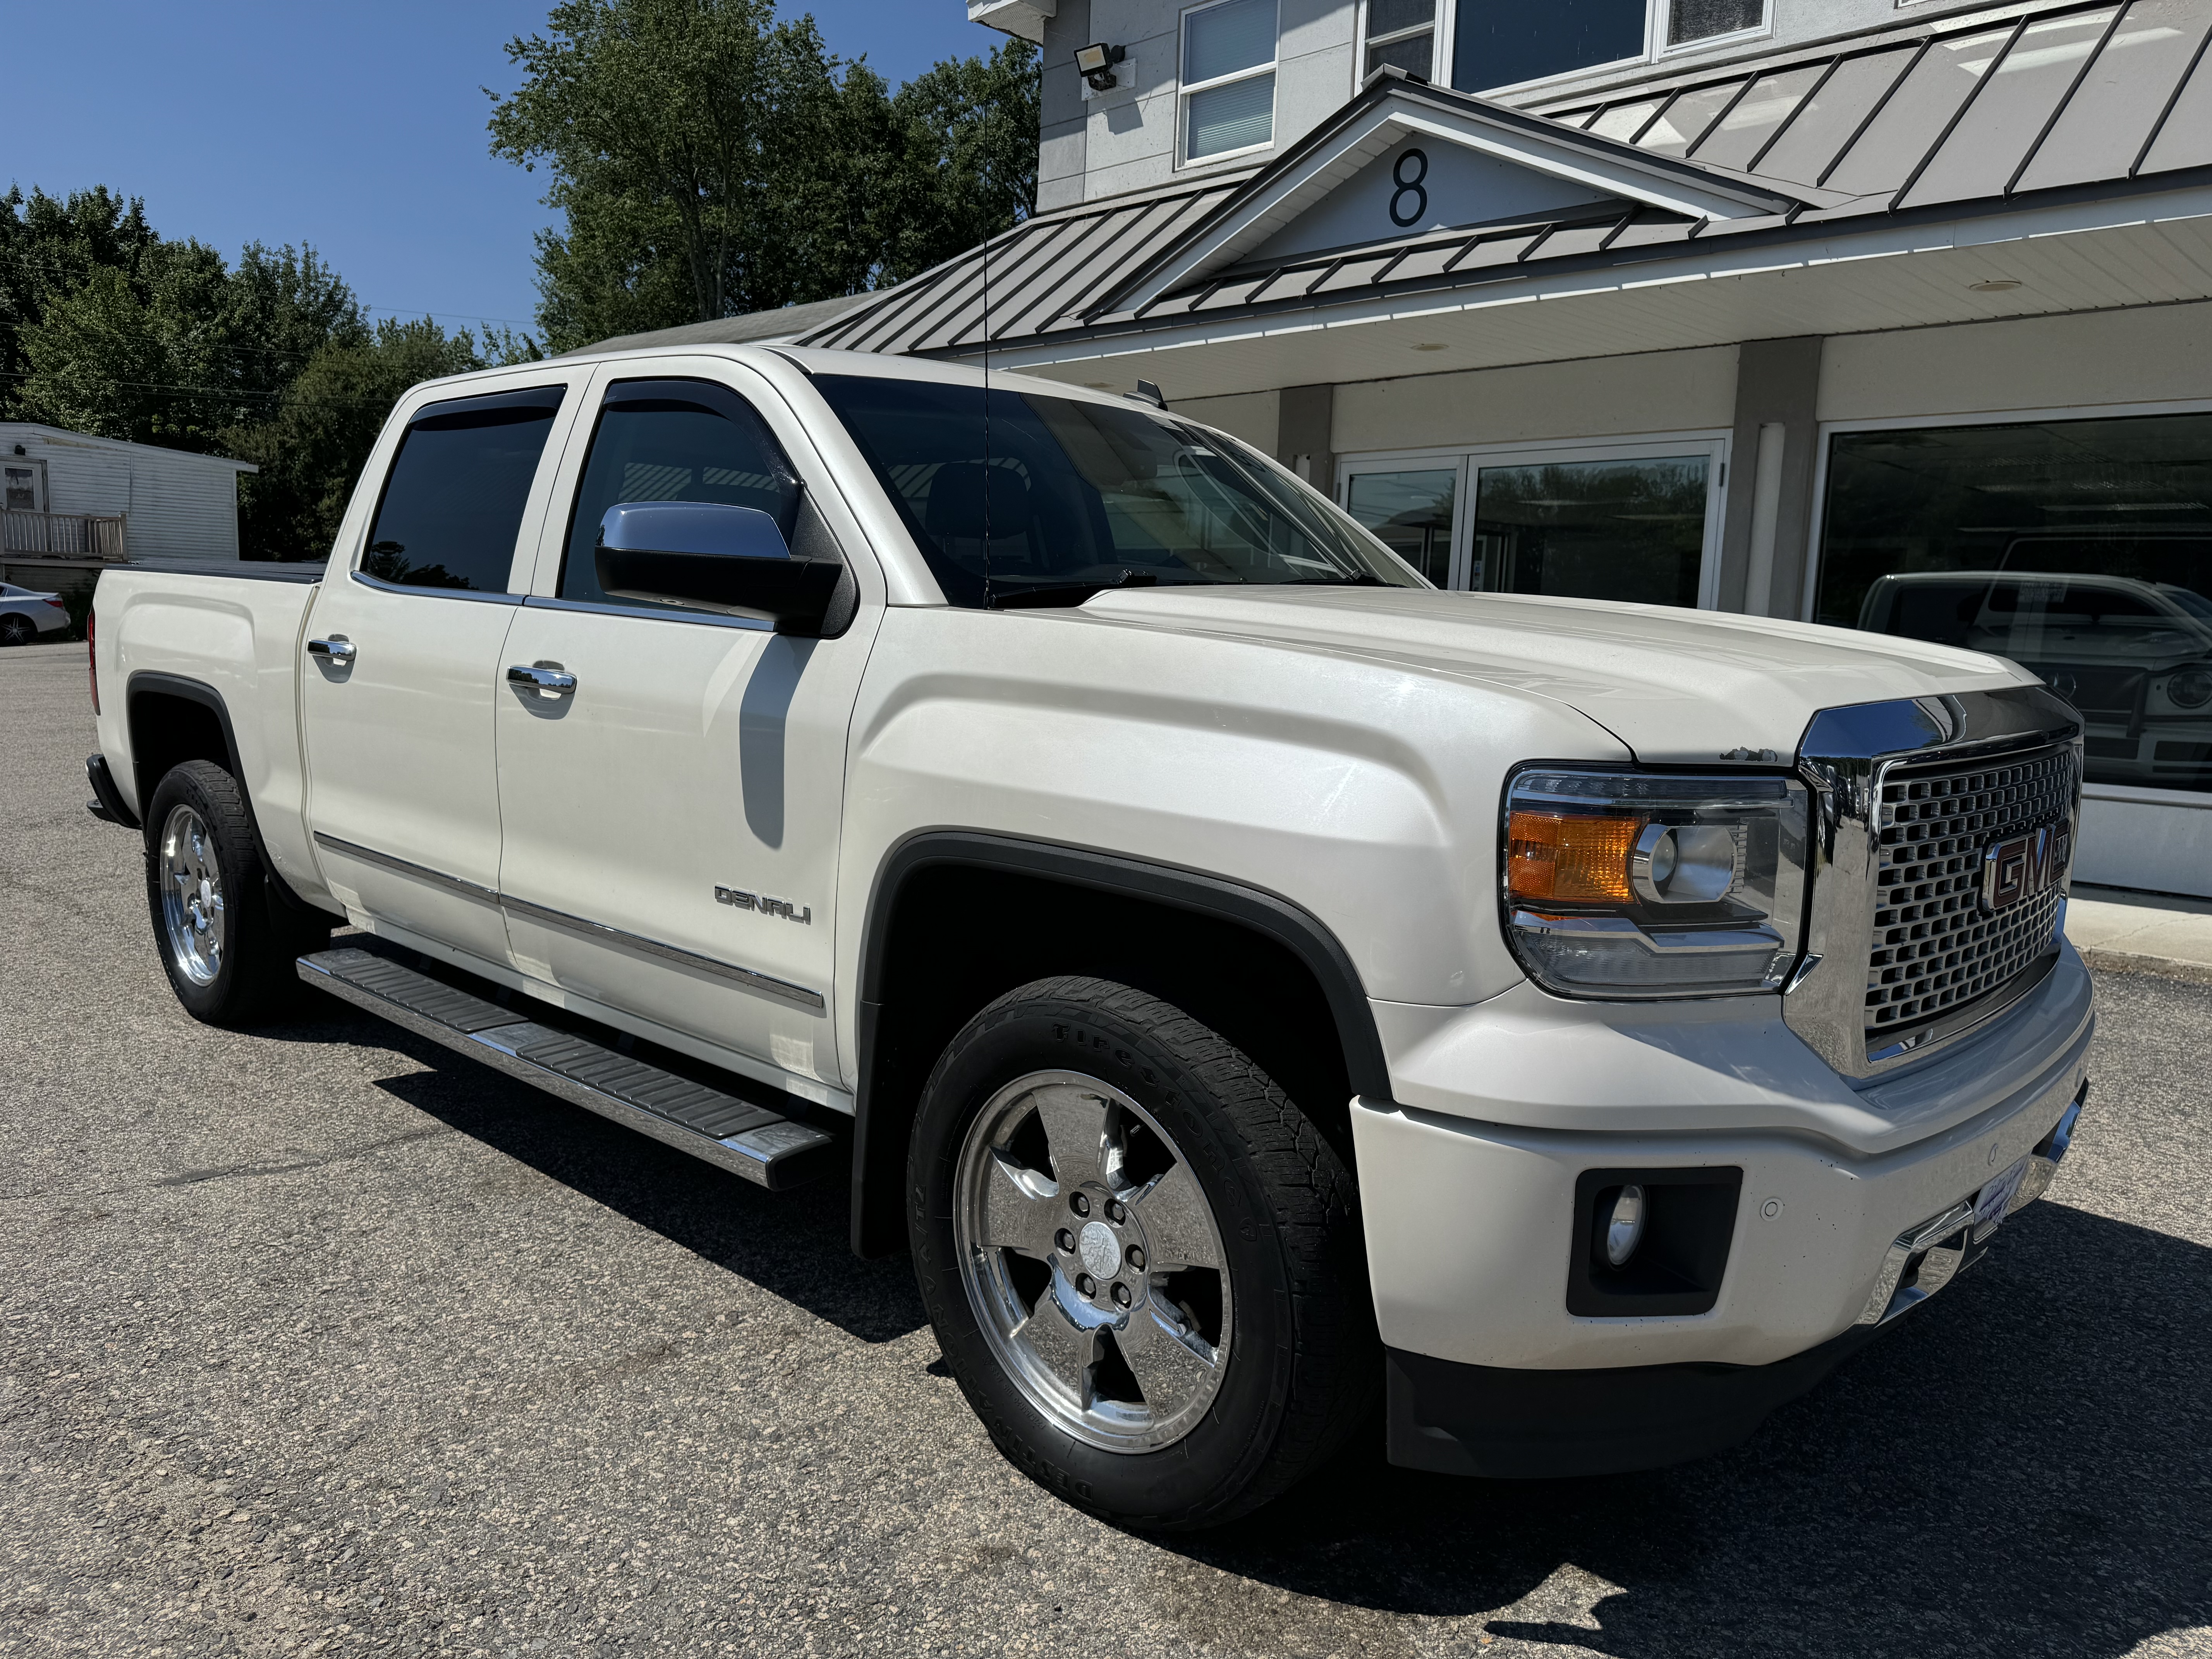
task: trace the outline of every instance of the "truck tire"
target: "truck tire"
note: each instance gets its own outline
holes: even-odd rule
[[[155,788],[146,816],[146,891],[155,942],[172,987],[188,1014],[205,1023],[226,1027],[255,1024],[287,1011],[301,989],[294,964],[298,955],[326,945],[331,924],[301,915],[273,892],[242,788],[228,772],[210,762],[196,760],[173,768]]]
[[[1075,1505],[1125,1524],[1164,1530],[1216,1526],[1273,1498],[1320,1464],[1369,1411],[1380,1369],[1352,1176],[1317,1129],[1258,1066],[1215,1032],[1151,994],[1095,978],[1036,981],[1000,997],[962,1029],[934,1066],[914,1123],[908,1164],[908,1228],[921,1293],[951,1371],[995,1443],[1014,1464]]]

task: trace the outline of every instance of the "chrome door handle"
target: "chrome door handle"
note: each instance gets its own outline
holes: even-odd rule
[[[309,639],[306,647],[311,656],[325,659],[336,666],[350,666],[357,655],[356,647],[343,635],[334,635],[327,639]]]
[[[577,676],[562,671],[559,664],[542,662],[530,666],[510,665],[506,674],[510,685],[532,689],[540,697],[558,698],[573,695],[577,686]]]

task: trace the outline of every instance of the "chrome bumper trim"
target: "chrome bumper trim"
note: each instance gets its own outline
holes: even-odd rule
[[[2051,1185],[2088,1095],[2086,1080],[2051,1130],[2028,1156],[2026,1175],[2002,1212],[1975,1224],[1978,1201],[1972,1195],[1899,1235],[1889,1247],[1855,1326],[1886,1324],[1947,1286],[2001,1223],[2042,1196]]]

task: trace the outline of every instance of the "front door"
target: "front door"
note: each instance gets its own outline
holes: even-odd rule
[[[10,459],[0,465],[0,482],[4,482],[4,505],[8,511],[41,513],[47,511],[46,463],[43,459]]]
[[[519,611],[505,650],[509,666],[574,678],[554,694],[528,683],[503,686],[496,715],[503,840],[500,876],[516,967],[569,994],[627,1012],[706,1046],[696,1051],[815,1098],[838,1077],[831,1036],[835,887],[847,730],[878,609],[866,605],[840,638],[783,637],[759,621],[702,610],[611,600],[599,585],[593,552],[606,510],[623,501],[698,500],[766,510],[796,547],[830,533],[791,457],[805,442],[775,392],[743,367],[716,360],[677,360],[603,370],[588,447],[563,493],[567,531],[551,530],[538,592]]]
[[[544,500],[538,478],[566,387],[558,384],[428,404],[410,418],[386,471],[373,520],[349,561],[335,560],[311,612],[301,691],[313,838],[324,878],[357,921],[502,963],[507,938],[496,900],[500,834],[492,714],[503,645],[521,599],[512,574]]]

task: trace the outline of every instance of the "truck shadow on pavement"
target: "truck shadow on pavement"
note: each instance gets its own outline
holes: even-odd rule
[[[2045,1200],[2016,1218],[1976,1271],[1875,1344],[1811,1395],[1778,1412],[1747,1446],[1700,1463],[1638,1475],[1550,1483],[1463,1482],[1389,1468],[1376,1446],[1354,1447],[1318,1480],[1237,1528],[1172,1546],[1214,1568],[1329,1601],[1435,1618],[1496,1613],[1481,1626],[1490,1636],[1620,1656],[1848,1652],[1855,1656],[2125,1654],[2157,1633],[2212,1622],[2212,1249]]]
[[[861,1261],[849,1253],[847,1185],[832,1176],[777,1194],[367,1016],[295,1028],[286,1035],[307,1040],[374,1041],[431,1068],[379,1079],[374,1086],[422,1112],[861,1340],[871,1343],[896,1340],[927,1323],[907,1261]]]
[[[1978,1268],[1732,1452],[1683,1468],[1598,1480],[1517,1483],[1448,1480],[1389,1468],[1373,1425],[1320,1474],[1267,1510],[1216,1534],[1147,1539],[1199,1573],[1187,1594],[1199,1626],[1229,1617],[1231,1649],[1253,1636],[1218,1574],[1291,1593],[1253,1607],[1276,1651],[1331,1650],[1367,1613],[1481,1621],[1453,1634],[1468,1655],[1540,1643],[1635,1659],[1727,1654],[2121,1656],[2165,1632],[2212,1623],[2212,1249],[2045,1200],[2010,1223]],[[848,1192],[839,1181],[775,1195],[386,1026],[343,1017],[291,1033],[304,1041],[374,1041],[428,1067],[378,1083],[397,1098],[868,1343],[895,1340],[925,1323],[907,1261],[860,1262],[847,1249]]]

